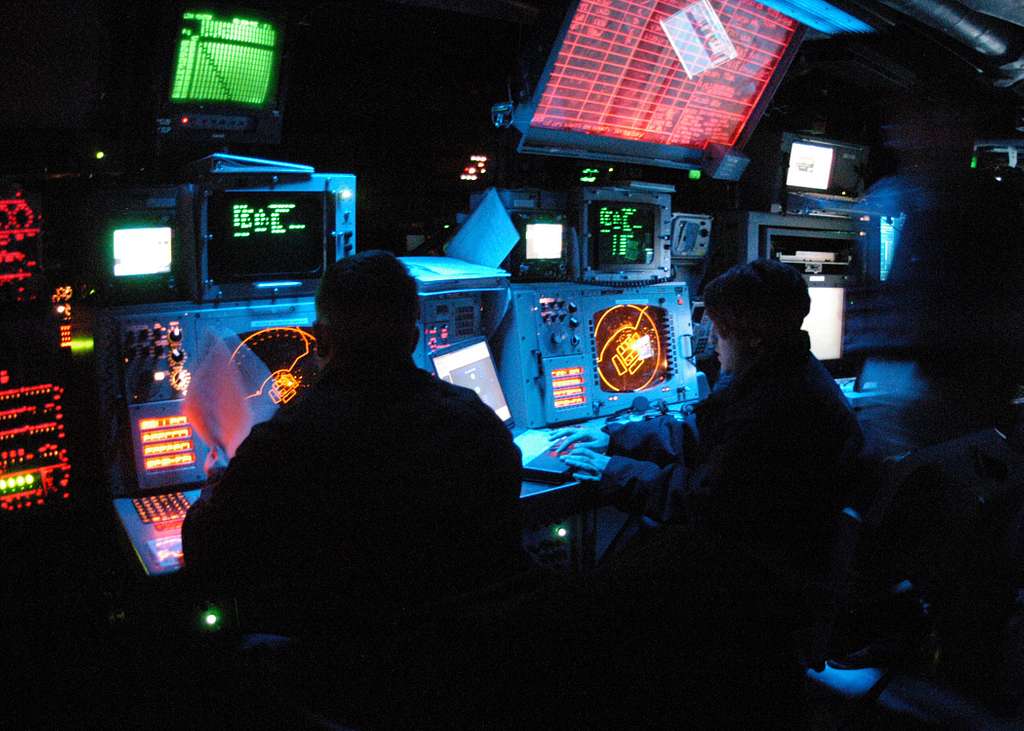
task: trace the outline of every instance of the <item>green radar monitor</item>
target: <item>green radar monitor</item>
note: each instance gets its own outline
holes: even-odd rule
[[[231,143],[276,143],[280,139],[282,95],[281,86],[284,27],[283,21],[257,11],[219,9],[215,7],[186,7],[177,18],[177,30],[169,63],[169,81],[157,118],[157,133],[163,137],[198,142]]]

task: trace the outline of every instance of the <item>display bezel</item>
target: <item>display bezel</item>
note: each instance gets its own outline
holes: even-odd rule
[[[577,0],[570,4],[529,102],[516,108],[512,123],[522,133],[517,148],[519,152],[614,162],[625,162],[680,169],[697,169],[703,167],[709,142],[691,146],[634,140],[570,130],[534,126],[533,121],[552,76],[558,58],[581,3]],[[795,56],[803,38],[804,26],[797,24],[772,73],[751,106],[747,119],[735,135],[732,146],[741,149],[748,141]]]
[[[286,279],[301,281],[318,280],[326,267],[326,225],[328,198],[324,193],[315,191],[276,190],[262,189],[233,189],[212,191],[207,198],[205,214],[206,226],[206,245],[204,253],[204,265],[208,281],[215,284],[228,283],[248,283]],[[298,199],[304,202],[316,201],[319,208],[319,220],[315,221],[316,231],[309,236],[317,238],[317,252],[316,257],[309,256],[304,260],[312,263],[314,257],[317,263],[309,268],[267,267],[265,271],[247,271],[243,273],[230,273],[222,269],[219,246],[230,237],[232,215],[227,212],[232,204],[230,200],[246,197]],[[266,260],[270,255],[269,251],[264,253]]]
[[[621,200],[597,200],[588,201],[586,214],[588,246],[590,259],[589,264],[592,270],[599,273],[608,274],[625,271],[648,271],[655,273],[662,268],[658,249],[662,245],[660,233],[659,220],[662,207],[655,203]],[[611,206],[632,206],[639,209],[650,223],[650,240],[651,262],[603,262],[598,244],[598,234],[600,208]]]

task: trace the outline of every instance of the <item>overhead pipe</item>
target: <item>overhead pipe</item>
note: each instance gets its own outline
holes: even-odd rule
[[[971,9],[954,0],[880,0],[887,6],[919,21],[949,36],[996,63],[1001,77],[995,83],[999,86],[1010,86],[1024,79],[1024,29],[999,19]]]

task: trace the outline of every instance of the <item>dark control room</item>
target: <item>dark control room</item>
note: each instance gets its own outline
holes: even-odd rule
[[[0,728],[564,728],[1007,729],[1024,727],[1024,6],[1016,0],[163,0],[152,2],[4,1],[0,181],[0,641]]]

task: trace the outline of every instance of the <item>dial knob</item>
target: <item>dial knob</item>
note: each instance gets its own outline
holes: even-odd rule
[[[182,334],[180,326],[174,324],[168,331],[168,341],[172,343],[180,343],[182,338]]]
[[[577,328],[580,324],[578,319],[574,317],[570,317],[568,323],[569,327],[572,328]]]
[[[576,335],[575,334],[571,336],[570,340],[570,344],[574,347],[578,346],[580,343],[580,338]]]
[[[168,356],[169,361],[176,363],[180,363],[184,358],[184,352],[180,348],[176,347],[172,348]]]
[[[575,313],[577,310],[577,306],[575,302],[569,301],[567,305],[567,309],[569,313]]]

